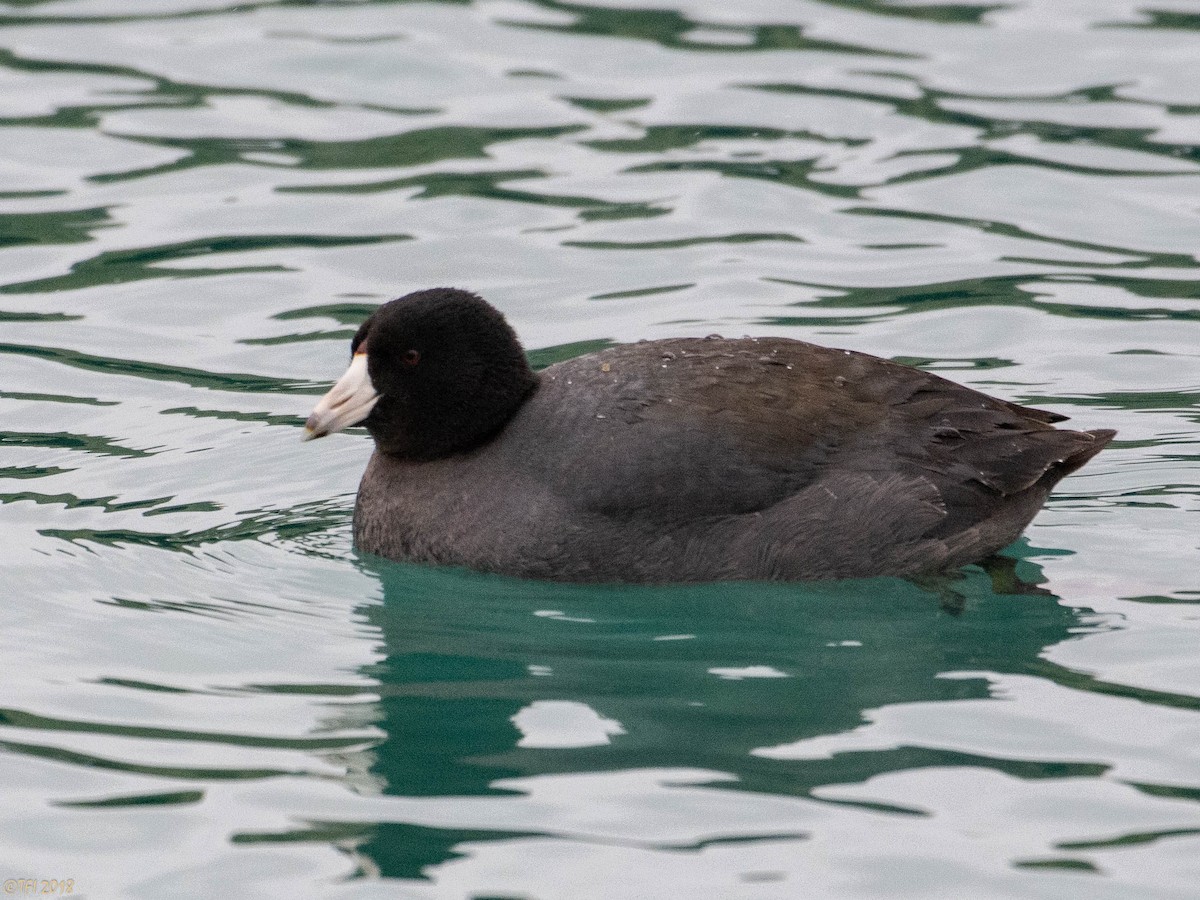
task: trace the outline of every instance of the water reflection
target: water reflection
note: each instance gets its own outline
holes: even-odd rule
[[[1085,618],[1034,584],[1041,578],[1037,565],[1021,560],[1008,573],[973,571],[952,584],[921,586],[895,579],[804,585],[721,584],[660,587],[599,587],[532,583],[369,560],[364,566],[380,579],[384,599],[359,610],[382,639],[382,657],[362,672],[379,682],[378,725],[387,736],[371,753],[370,777],[386,795],[416,797],[493,795],[507,793],[496,781],[564,773],[628,772],[641,769],[701,770],[735,776],[737,790],[806,797],[819,785],[859,782],[882,773],[934,765],[984,765],[1021,778],[1097,775],[1103,766],[991,759],[931,749],[901,748],[783,760],[758,751],[854,729],[865,722],[865,712],[892,704],[986,698],[989,684],[982,676],[945,678],[945,673],[1046,673],[1042,650],[1086,629]],[[377,823],[363,826],[358,849],[387,877],[420,877],[420,868],[452,858],[460,841],[516,836]]]

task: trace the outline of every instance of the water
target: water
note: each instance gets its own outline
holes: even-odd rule
[[[340,2],[173,0],[0,2],[0,878],[81,897],[592,898],[1194,898],[1200,878],[1200,263],[1200,4],[1189,0],[1018,0],[1007,4],[863,2]],[[974,569],[949,591],[897,581],[647,588],[553,586],[380,563],[351,551],[348,516],[370,443],[361,431],[301,445],[302,418],[343,367],[352,330],[378,302],[440,283],[475,288],[505,311],[540,364],[616,341],[679,335],[777,333],[899,358],[999,395],[1068,413],[1076,426],[1120,428],[1118,442],[1059,488],[995,582]]]

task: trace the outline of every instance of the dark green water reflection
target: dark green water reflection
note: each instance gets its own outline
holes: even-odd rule
[[[362,671],[379,685],[377,724],[386,737],[370,751],[370,770],[384,794],[408,797],[475,796],[508,792],[495,786],[499,780],[562,773],[688,767],[736,776],[736,790],[808,797],[820,785],[861,782],[882,773],[936,766],[981,766],[1024,779],[1096,776],[1104,765],[982,757],[948,751],[902,747],[807,760],[772,760],[753,751],[857,728],[870,710],[893,704],[987,698],[990,692],[985,678],[943,678],[946,673],[981,671],[1070,677],[1040,658],[1045,647],[1100,627],[1035,584],[1038,566],[1020,561],[1016,574],[997,573],[998,586],[980,569],[931,589],[895,579],[808,585],[738,583],[682,587],[591,587],[533,583],[368,560],[365,565],[381,582],[384,597],[359,611],[379,635],[381,659]],[[458,855],[453,848],[464,841],[514,838],[514,834],[420,828],[405,823],[339,827],[337,837],[351,839],[385,876],[419,878],[421,869]],[[523,746],[522,714],[552,702],[567,712],[591,711],[597,717],[579,747]],[[328,840],[328,826],[315,823],[312,830],[274,836],[280,840]],[[272,840],[266,834],[242,840]]]

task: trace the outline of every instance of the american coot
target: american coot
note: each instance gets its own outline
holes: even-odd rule
[[[1072,431],[1050,427],[1063,416],[996,399],[931,374],[869,355],[780,338],[680,338],[612,347],[533,372],[513,331],[498,311],[470,292],[439,287],[385,303],[362,324],[353,341],[351,366],[307,419],[306,437],[318,437],[362,423],[377,443],[360,485],[354,517],[355,542],[361,550],[395,559],[460,565],[515,576],[580,581],[657,582],[732,579],[807,579],[936,573],[983,559],[1017,539],[1059,479],[1086,463],[1114,437],[1114,430]]]

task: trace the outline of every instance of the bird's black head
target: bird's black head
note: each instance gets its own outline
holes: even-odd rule
[[[307,425],[313,438],[359,423],[366,425],[381,452],[410,458],[429,459],[467,450],[489,439],[508,421],[537,383],[514,332],[497,310],[472,293],[446,287],[415,292],[380,306],[360,327],[352,343],[352,366],[316,408]]]

